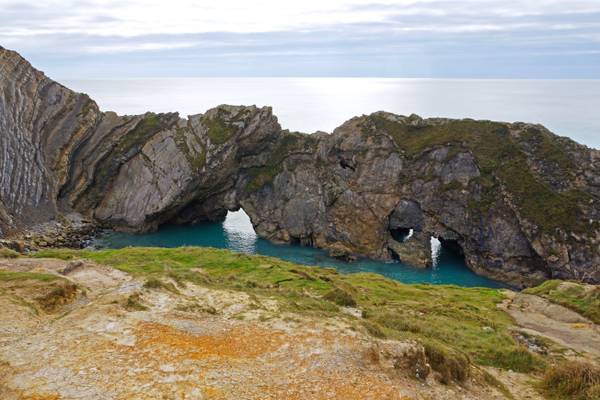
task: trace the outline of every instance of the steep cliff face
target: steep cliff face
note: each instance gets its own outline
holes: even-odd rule
[[[74,144],[82,137],[91,134],[100,114],[96,105],[87,95],[75,93],[48,78],[42,73],[32,68],[30,64],[14,52],[0,48],[0,224],[0,229],[4,233],[27,224],[53,217],[56,213],[57,189],[67,176],[67,158],[72,152]]]
[[[317,133],[310,135],[282,130],[270,108],[221,106],[183,120],[177,113],[124,116],[103,112],[86,95],[74,93],[45,77],[15,53],[0,48],[0,226],[3,235],[76,211],[102,226],[135,231],[151,230],[166,222],[193,223],[224,218],[228,210],[245,209],[259,235],[274,241],[291,242],[328,249],[334,254],[345,257],[361,255],[383,259],[393,257],[424,267],[431,264],[430,240],[432,236],[463,253],[467,264],[476,272],[519,285],[528,285],[550,277],[600,282],[600,152],[556,136],[539,125],[466,120],[424,119],[414,115],[407,117],[382,112],[350,119],[331,134]],[[403,238],[412,229],[413,236]]]

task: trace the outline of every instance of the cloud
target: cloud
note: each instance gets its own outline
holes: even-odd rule
[[[162,43],[158,42],[141,42],[143,43],[106,44],[100,45],[84,46],[83,51],[96,54],[100,54],[105,53],[109,54],[114,53],[124,53],[144,51],[152,51],[169,50],[189,48],[196,46],[198,43],[190,42],[166,42]]]
[[[305,0],[296,3],[277,0],[256,0],[251,2],[238,0],[203,1],[193,0],[82,0],[13,1],[0,0],[0,43],[20,51],[60,74],[85,71],[99,60],[114,54],[120,56],[123,73],[133,74],[135,65],[158,65],[155,56],[163,57],[162,73],[184,73],[179,66],[171,65],[170,60],[202,61],[202,68],[188,67],[189,73],[232,71],[232,65],[240,66],[236,57],[261,58],[278,66],[277,73],[298,73],[294,63],[309,63],[300,57],[310,57],[310,69],[299,70],[312,75],[332,73],[359,74],[394,74],[398,76],[418,69],[417,63],[427,63],[426,71],[446,71],[450,66],[435,63],[452,61],[458,68],[470,59],[468,73],[484,76],[489,74],[538,76],[544,74],[547,57],[566,57],[559,63],[572,62],[573,68],[564,67],[566,73],[576,74],[600,69],[596,56],[600,41],[600,1],[594,0]],[[527,71],[515,63],[493,64],[491,60],[524,58],[529,54]],[[252,70],[245,67],[234,73],[253,74]],[[259,75],[267,67],[260,65],[253,70]],[[479,70],[471,69],[477,63]]]

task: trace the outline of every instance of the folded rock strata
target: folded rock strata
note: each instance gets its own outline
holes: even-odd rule
[[[174,113],[122,116],[101,110],[87,95],[76,93],[46,77],[15,52],[0,48],[0,236],[9,236],[70,213],[80,214],[97,226],[139,232],[153,230],[165,223],[194,223],[223,219],[228,211],[244,208],[259,236],[269,240],[318,247],[349,257],[359,255],[382,259],[393,257],[431,262],[423,252],[431,235],[463,252],[468,267],[479,273],[523,287],[548,278],[575,279],[600,283],[600,152],[553,134],[540,125],[469,120],[430,119],[379,112],[350,119],[330,134],[319,132],[310,135],[283,130],[269,107],[220,106],[185,119]],[[414,235],[409,244],[395,240],[395,232],[412,230]]]

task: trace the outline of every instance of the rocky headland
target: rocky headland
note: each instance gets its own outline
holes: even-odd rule
[[[429,240],[432,236],[462,252],[469,267],[478,273],[519,286],[530,286],[552,278],[600,283],[600,152],[553,134],[540,125],[469,120],[430,119],[379,112],[350,119],[331,133],[303,134],[282,129],[269,107],[220,106],[185,119],[174,113],[123,116],[103,111],[85,94],[76,93],[49,79],[15,52],[0,48],[0,236],[6,246],[21,249],[78,244],[99,227],[140,232],[155,229],[165,223],[187,224],[223,219],[228,211],[244,208],[259,236],[278,242],[294,243],[327,249],[334,255],[350,259],[358,255],[382,259],[394,257],[423,268],[430,264]],[[403,238],[412,229],[413,235],[405,242]],[[41,225],[49,228],[36,235]]]

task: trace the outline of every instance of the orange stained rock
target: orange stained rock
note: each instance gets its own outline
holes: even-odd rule
[[[232,358],[255,358],[267,352],[275,350],[286,342],[285,334],[278,331],[260,329],[253,327],[235,327],[220,334],[206,335],[195,335],[165,325],[154,323],[140,323],[136,335],[138,339],[135,347],[139,349],[149,349],[158,356],[165,352],[171,357],[177,359],[192,359],[201,360],[212,356]]]
[[[31,394],[27,395],[22,395],[19,400],[58,400],[62,399],[58,395],[54,394]]]

